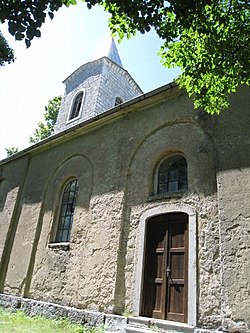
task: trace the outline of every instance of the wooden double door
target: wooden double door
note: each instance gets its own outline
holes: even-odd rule
[[[147,224],[146,235],[146,243],[144,263],[144,274],[141,313],[142,316],[181,322],[187,322],[188,276],[188,215],[184,213],[172,213],[158,216],[150,219]]]

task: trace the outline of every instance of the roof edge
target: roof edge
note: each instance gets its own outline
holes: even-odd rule
[[[32,151],[57,139],[59,139],[65,135],[75,131],[80,128],[82,128],[97,121],[113,115],[133,105],[149,98],[157,95],[165,91],[170,90],[179,86],[174,82],[170,82],[170,83],[138,96],[132,99],[102,113],[92,118],[86,120],[82,122],[63,131],[53,135],[39,142],[20,151],[15,154],[0,161],[0,166],[25,155]]]

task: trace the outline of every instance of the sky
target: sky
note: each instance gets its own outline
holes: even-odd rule
[[[0,159],[6,158],[6,152],[5,148],[16,147],[21,150],[29,146],[29,138],[33,133],[39,121],[43,121],[43,115],[49,100],[56,96],[64,94],[64,85],[62,81],[83,64],[102,56],[104,42],[110,35],[108,27],[108,20],[109,14],[103,11],[102,7],[95,7],[88,11],[84,3],[78,3],[78,5],[60,9],[56,12],[53,20],[47,19],[41,30],[42,36],[33,40],[30,48],[26,49],[24,41],[15,41],[8,31],[6,24],[1,25],[0,29],[14,51],[16,59],[14,63],[0,68]],[[165,69],[160,62],[160,57],[156,55],[163,43],[153,31],[144,35],[139,34],[129,40],[125,39],[119,44],[116,38],[116,43],[123,66],[135,80],[144,92],[148,92],[172,81],[179,73],[178,69]]]

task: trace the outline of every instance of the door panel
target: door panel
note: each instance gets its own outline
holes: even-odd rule
[[[148,221],[146,233],[146,241],[144,271],[143,296],[142,302],[141,315],[161,319],[165,319],[183,322],[187,322],[187,269],[188,257],[188,219],[187,214],[181,213],[175,213],[157,216]]]

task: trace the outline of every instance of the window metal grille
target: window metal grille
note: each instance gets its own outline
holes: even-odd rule
[[[187,163],[185,158],[179,155],[175,155],[168,158],[163,161],[158,170],[158,180],[157,193],[160,194],[171,193],[180,191],[187,190],[188,186],[187,169]]]
[[[65,188],[64,191],[61,204],[61,208],[60,212],[57,232],[56,237],[56,242],[69,242],[72,225],[73,221],[73,217],[75,209],[76,202],[76,198],[78,191],[78,183],[77,179],[73,179],[75,180],[70,181]]]
[[[76,96],[74,100],[73,106],[72,109],[69,120],[73,119],[79,116],[80,111],[81,109],[83,98],[83,91],[80,91]]]

